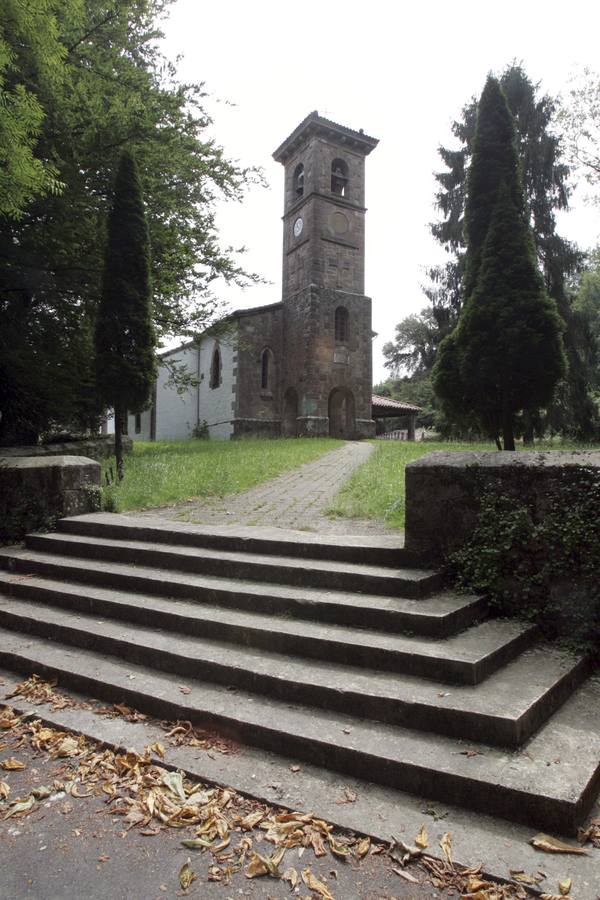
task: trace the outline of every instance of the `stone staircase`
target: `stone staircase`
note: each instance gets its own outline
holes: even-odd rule
[[[573,833],[592,804],[600,782],[600,697],[586,658],[575,659],[539,643],[536,629],[518,622],[488,618],[483,599],[446,591],[440,574],[422,567],[395,536],[371,538],[323,536],[259,528],[213,528],[99,513],[60,520],[57,533],[28,536],[24,548],[0,549],[0,665],[23,673],[57,677],[60,684],[110,702],[124,701],[151,715],[215,726],[241,741],[445,803],[453,803],[550,831]]]

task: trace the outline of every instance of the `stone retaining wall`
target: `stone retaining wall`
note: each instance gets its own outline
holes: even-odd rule
[[[20,540],[27,531],[50,528],[57,518],[99,510],[100,498],[101,468],[99,463],[86,457],[57,455],[45,457],[0,457],[0,542],[8,543]]]
[[[465,543],[475,527],[479,513],[481,496],[487,487],[494,485],[503,492],[527,502],[534,509],[536,517],[543,517],[545,500],[552,492],[552,483],[560,475],[586,467],[596,468],[600,475],[600,452],[458,452],[436,451],[406,465],[406,528],[405,545],[408,550],[421,554],[432,561],[439,560]]]
[[[0,457],[43,457],[64,455],[88,457],[94,459],[100,459],[114,455],[114,435],[100,435],[75,441],[24,446],[0,447]],[[130,453],[133,445],[132,439],[123,435],[123,447],[124,453]]]

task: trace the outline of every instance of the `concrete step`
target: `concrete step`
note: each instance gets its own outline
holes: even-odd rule
[[[120,619],[133,613],[126,611],[127,598],[107,601],[106,592],[100,590],[79,599],[75,591],[71,599],[89,611],[90,601],[95,613],[85,614],[40,605],[45,586],[30,585],[32,599],[25,601],[0,593],[0,626],[104,652],[184,675],[190,675],[279,697],[378,720],[508,746],[519,746],[566,698],[587,673],[587,661],[570,658],[552,649],[530,649],[476,687],[424,680],[414,674],[389,673],[365,667],[370,652],[361,649],[361,655],[338,663],[336,653],[326,650],[342,643],[341,635],[311,630],[303,622],[305,638],[291,654],[305,648],[311,656],[285,656],[273,630],[278,621],[268,617],[235,613],[232,617],[217,608],[207,612],[236,623],[238,640],[243,640],[242,628],[246,622],[251,645],[253,631],[262,632],[265,649],[272,637],[270,649],[262,652],[215,640],[210,628],[215,616],[197,620],[195,604],[149,598],[150,606],[138,608],[138,615],[153,623],[151,628],[137,625],[134,632]],[[385,643],[389,636],[366,632],[365,644]],[[314,659],[310,641],[322,646],[322,658]],[[163,633],[167,620],[170,628],[176,621],[181,633]],[[103,612],[115,613],[114,620],[97,619]],[[288,627],[287,641],[299,638]],[[121,602],[123,610],[114,609]],[[343,636],[350,642],[347,630]],[[360,647],[360,641],[349,646]]]
[[[391,568],[342,562],[242,553],[139,541],[129,541],[61,533],[27,535],[26,547],[41,552],[75,556],[92,560],[102,560],[165,568],[169,570],[292,585],[416,598],[427,596],[444,585],[441,572],[423,569]]]
[[[483,598],[444,590],[424,599],[415,599],[280,585],[263,585],[256,582],[167,571],[158,568],[100,561],[93,561],[17,548],[0,548],[0,568],[25,577],[20,580],[11,575],[6,583],[12,583],[14,592],[24,597],[32,576],[39,576],[66,586],[68,582],[115,589],[120,592],[192,599],[198,603],[206,603],[227,608],[269,613],[290,617],[379,629],[395,633],[405,632],[435,637],[450,636],[486,617],[487,606]]]
[[[139,665],[106,658],[102,653],[75,649],[66,644],[0,629],[0,663],[14,670],[58,678],[60,684],[110,702],[125,702],[155,717],[190,720],[196,724],[217,726],[237,739],[396,788],[443,803],[453,803],[523,823],[537,829],[573,835],[592,804],[600,781],[600,765],[597,751],[600,740],[600,719],[589,712],[600,704],[600,687],[593,681],[585,683],[518,753],[375,722],[303,705],[299,706],[239,690],[233,694],[228,688],[191,679],[186,681],[191,693],[181,693],[180,678]]]
[[[286,529],[235,525],[219,527],[176,522],[148,516],[122,515],[110,513],[93,513],[62,519],[57,524],[58,531],[66,533],[125,540],[144,541],[227,551],[355,563],[392,567],[420,565],[422,559],[404,548],[404,540],[401,534],[367,536],[322,534]]]
[[[251,662],[256,663],[256,649],[390,671],[410,673],[450,684],[478,684],[530,645],[537,633],[534,627],[507,620],[487,621],[452,637],[438,640],[301,620],[287,620],[269,614],[211,609],[176,601],[155,600],[148,606],[104,592],[103,598],[95,597],[91,604],[106,620],[99,629],[94,613],[77,613],[28,598],[22,601],[7,593],[0,594],[0,621],[6,626],[63,639],[62,634],[71,633],[73,643],[88,647],[103,640],[105,652],[150,653],[157,647],[164,649],[165,667],[175,666],[174,671],[187,670],[187,660],[197,660],[198,665],[217,665],[227,651],[234,656],[233,666],[238,666],[236,655],[249,654]],[[122,647],[124,632],[128,639],[137,638],[137,647]],[[80,605],[89,607],[89,599]]]

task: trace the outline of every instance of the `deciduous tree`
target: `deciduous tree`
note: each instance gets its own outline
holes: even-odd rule
[[[175,69],[159,52],[160,19],[172,0],[81,0],[81,16],[74,15],[72,3],[52,2],[59,42],[65,49],[63,79],[44,108],[35,149],[38,158],[51,161],[64,187],[60,195],[39,196],[25,206],[20,220],[0,220],[0,443],[36,436],[53,427],[86,428],[98,413],[93,390],[73,404],[70,386],[93,380],[93,355],[82,350],[94,342],[90,323],[101,292],[103,232],[113,174],[123,146],[135,152],[144,194],[152,249],[152,275],[154,294],[154,322],[158,337],[174,334],[192,336],[208,322],[217,307],[210,288],[219,277],[245,285],[254,277],[246,274],[235,252],[221,246],[215,218],[215,199],[237,200],[258,174],[231,163],[211,136],[211,122],[203,107],[203,85],[179,83]],[[26,70],[41,97],[42,91],[36,72]]]

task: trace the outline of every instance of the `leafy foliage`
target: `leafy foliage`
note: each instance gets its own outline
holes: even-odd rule
[[[563,130],[563,140],[570,163],[585,179],[594,190],[592,198],[595,203],[600,204],[600,195],[597,191],[600,181],[600,74],[585,68],[582,74],[574,79],[567,96],[562,98],[559,120]]]
[[[35,197],[59,191],[63,186],[57,177],[57,169],[53,161],[38,154],[36,145],[49,104],[63,85],[66,73],[65,60],[67,49],[61,38],[57,23],[57,15],[61,8],[68,10],[71,17],[78,18],[81,6],[79,0],[35,0],[26,4],[20,0],[4,0],[0,30],[0,91],[2,98],[0,105],[0,217],[20,218],[27,204]]]
[[[383,354],[385,358],[385,365],[395,376],[404,371],[412,374],[423,375],[431,371],[435,358],[437,331],[437,326],[432,310],[426,308],[418,314],[412,315],[402,320],[396,327],[395,341],[386,343],[383,348]]]
[[[465,546],[451,556],[450,566],[459,587],[470,591],[483,592],[501,614],[516,615],[538,623],[548,635],[566,637],[571,643],[600,651],[600,506],[600,476],[597,470],[582,466],[569,469],[556,477],[540,503],[506,491],[501,483],[488,485],[482,495],[480,512],[476,528]]]
[[[231,164],[209,136],[211,122],[202,107],[203,85],[178,83],[175,68],[162,57],[156,40],[160,37],[158,24],[171,0],[84,0],[62,3],[48,1],[53,12],[59,43],[64,47],[62,79],[52,94],[37,71],[17,59],[15,79],[28,75],[47,115],[40,121],[35,155],[52,163],[63,186],[62,193],[38,197],[27,204],[19,221],[0,219],[0,358],[2,362],[0,401],[0,442],[22,438],[23,425],[30,425],[28,439],[53,426],[84,428],[97,412],[94,390],[80,393],[89,398],[87,406],[71,402],[71,386],[85,382],[93,385],[93,356],[85,351],[91,345],[94,313],[100,294],[105,221],[116,163],[124,146],[132,150],[139,166],[151,240],[156,335],[193,335],[216,311],[216,302],[210,294],[210,286],[218,276],[244,284],[250,280],[229,249],[220,248],[213,203],[219,197],[237,200],[259,173]]]

